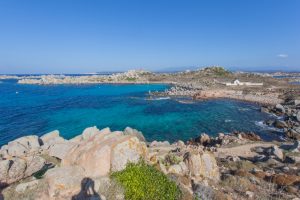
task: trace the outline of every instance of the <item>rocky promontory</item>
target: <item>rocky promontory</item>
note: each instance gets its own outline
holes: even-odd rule
[[[265,142],[255,133],[236,132],[229,134],[220,133],[216,138],[203,134],[186,142],[178,141],[172,144],[166,141],[159,141],[147,142],[141,132],[128,127],[123,131],[112,131],[108,128],[100,130],[96,127],[90,127],[74,138],[67,140],[61,137],[58,131],[54,131],[39,137],[34,135],[21,137],[1,147],[0,156],[1,182],[1,195],[5,199],[126,199],[127,188],[116,180],[112,174],[126,170],[129,164],[144,162],[148,165],[153,167],[177,185],[180,191],[179,199],[289,199],[300,198],[300,150],[299,140],[294,143],[282,142]]]

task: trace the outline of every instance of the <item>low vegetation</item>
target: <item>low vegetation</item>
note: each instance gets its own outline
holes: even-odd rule
[[[172,181],[166,176],[164,174],[153,167],[146,164],[142,162],[136,164],[130,164],[122,171],[113,173],[112,177],[123,186],[125,193],[125,199],[136,200],[175,200],[180,198],[181,193],[176,183]]]

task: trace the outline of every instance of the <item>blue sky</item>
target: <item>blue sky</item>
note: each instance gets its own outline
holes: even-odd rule
[[[116,71],[137,68],[156,70],[181,67],[215,65],[222,65],[229,68],[250,69],[273,69],[296,70],[300,68],[300,0],[180,0],[125,0],[121,1],[107,0],[25,0],[0,0],[0,73],[77,73],[107,71]]]

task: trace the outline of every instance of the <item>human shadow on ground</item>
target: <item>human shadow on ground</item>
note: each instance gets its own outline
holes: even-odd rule
[[[8,184],[0,182],[0,200],[4,200],[4,195],[2,193],[3,189],[8,186],[6,185]]]
[[[95,200],[101,200],[100,196],[95,190],[95,185],[94,181],[90,178],[86,177],[87,178],[82,179],[81,184],[81,191],[76,195],[72,197],[72,200],[90,200],[88,199]]]

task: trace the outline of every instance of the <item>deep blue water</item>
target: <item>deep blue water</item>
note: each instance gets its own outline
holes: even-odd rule
[[[111,85],[107,84],[91,85],[58,85],[54,86],[24,85],[17,84],[15,80],[2,80],[0,84],[0,146],[12,140],[21,136],[33,134],[41,135],[53,130],[59,130],[62,136],[66,138],[71,138],[81,133],[87,127],[96,125],[99,128],[109,127],[113,130],[123,130],[127,125],[142,131],[148,141],[157,140],[165,140],[174,141],[179,139],[186,140],[205,132],[211,135],[214,135],[220,132],[229,132],[235,130],[253,131],[258,133],[264,137],[270,139],[276,135],[270,130],[258,125],[258,122],[272,117],[268,115],[260,112],[257,105],[248,103],[228,100],[217,100],[188,102],[175,99],[160,99],[149,100],[147,95],[149,90],[153,91],[166,89],[168,85]]]

